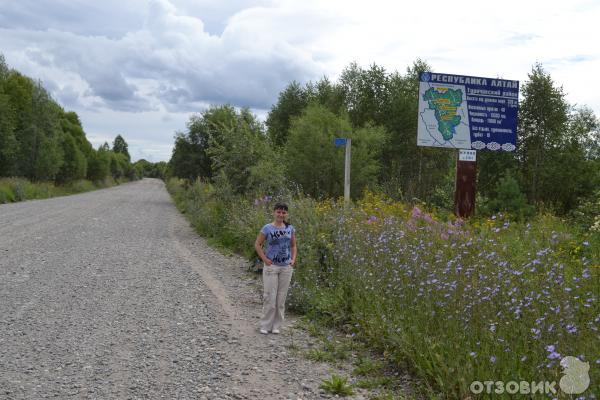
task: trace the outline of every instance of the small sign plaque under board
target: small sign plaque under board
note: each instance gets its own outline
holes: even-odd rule
[[[468,150],[460,149],[459,152],[459,161],[470,161],[475,162],[476,160],[476,150]]]

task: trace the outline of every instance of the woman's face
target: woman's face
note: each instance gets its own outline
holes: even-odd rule
[[[288,214],[288,213],[286,210],[282,209],[278,209],[274,210],[274,217],[276,222],[281,223],[284,221]]]

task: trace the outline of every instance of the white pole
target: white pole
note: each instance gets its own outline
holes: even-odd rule
[[[351,139],[347,138],[346,142],[345,155],[345,165],[344,188],[344,198],[346,203],[349,203],[350,199],[350,177],[351,155]]]

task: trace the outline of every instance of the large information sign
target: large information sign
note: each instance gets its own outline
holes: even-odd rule
[[[421,146],[444,147],[450,148],[501,151],[514,151],[516,146],[519,81],[424,72],[420,76],[418,128],[417,144]]]

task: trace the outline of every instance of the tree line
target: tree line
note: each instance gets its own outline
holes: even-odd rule
[[[343,149],[333,147],[334,137],[351,137],[353,146],[351,179],[352,197],[358,197],[365,188],[382,191],[394,198],[409,201],[420,200],[449,209],[454,186],[456,152],[448,149],[418,147],[416,143],[419,79],[420,72],[432,70],[426,62],[417,59],[404,73],[389,72],[375,64],[365,69],[354,63],[345,68],[337,82],[325,78],[302,85],[293,81],[280,93],[264,124],[247,109],[236,110],[232,105],[216,105],[190,118],[185,131],[177,133],[169,169],[171,175],[189,179],[200,177],[229,187],[236,193],[267,193],[290,183],[297,185],[306,194],[316,197],[337,197],[343,194]],[[517,152],[481,151],[478,155],[478,204],[491,212],[512,207],[523,211],[535,207],[564,215],[600,193],[593,193],[600,185],[600,122],[589,107],[570,106],[562,88],[554,82],[541,64],[535,64],[521,87]]]
[[[108,178],[119,179],[135,179],[140,173],[131,163],[127,143],[121,135],[117,135],[111,147],[106,142],[97,149],[88,141],[80,120],[75,112],[65,111],[49,94],[39,81],[34,80],[7,66],[4,58],[0,53],[0,177],[24,177],[33,181],[53,181],[58,184],[64,184],[81,179],[87,179],[93,181],[103,181]]]

